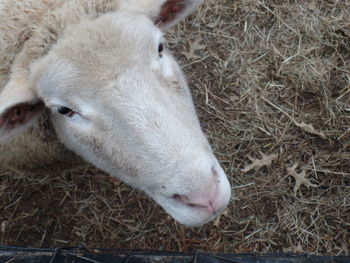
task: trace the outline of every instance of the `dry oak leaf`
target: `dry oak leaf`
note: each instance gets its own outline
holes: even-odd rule
[[[217,217],[213,223],[214,226],[219,227],[220,223],[220,220],[222,216],[228,217],[226,216],[228,216],[228,212],[229,212],[227,208],[222,214]]]
[[[201,38],[197,38],[197,39],[189,41],[189,47],[190,47],[189,51],[180,52],[189,60],[191,59],[195,59],[202,58],[194,53],[197,51],[202,50],[206,48],[206,45],[201,44],[199,43],[203,41],[202,40]]]
[[[315,130],[313,126],[311,124],[307,124],[303,122],[302,123],[298,123],[298,122],[294,120],[295,125],[299,127],[306,132],[310,133],[311,134],[316,135],[322,138],[323,139],[327,139],[327,137],[322,131],[320,132]]]
[[[293,189],[294,193],[295,196],[298,190],[299,190],[301,185],[304,185],[309,188],[310,186],[313,187],[318,187],[318,185],[314,184],[311,183],[309,179],[306,178],[306,174],[305,170],[301,170],[303,171],[299,173],[297,173],[295,169],[298,167],[298,163],[297,163],[292,166],[293,167],[287,168],[286,167],[287,173],[289,176],[293,176],[295,180],[295,185]]]
[[[278,158],[278,154],[265,155],[265,154],[260,151],[260,153],[262,157],[262,159],[256,159],[249,156],[248,157],[252,163],[245,166],[241,171],[246,172],[247,172],[253,169],[256,171],[260,170],[262,167],[266,166],[270,166],[272,162]]]

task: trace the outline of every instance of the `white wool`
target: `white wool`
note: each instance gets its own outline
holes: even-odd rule
[[[102,1],[60,0],[45,1],[25,0],[20,2],[2,1],[4,14],[0,19],[0,73],[0,117],[5,120],[0,128],[0,141],[7,141],[0,145],[0,160],[0,168],[34,168],[57,160],[67,162],[72,160],[72,152],[101,169],[148,194],[179,222],[192,226],[204,224],[222,212],[230,201],[231,191],[229,182],[200,127],[186,80],[178,64],[169,51],[158,52],[159,46],[163,41],[162,25],[154,25],[165,0],[106,0]],[[201,2],[197,0],[187,0],[185,9],[174,20],[164,24],[165,28],[177,22],[193,10]],[[27,111],[36,117],[31,119],[8,116],[18,105],[22,106],[19,115]],[[34,104],[40,108],[36,111],[23,105]],[[20,21],[10,17],[21,17]],[[12,119],[17,120],[13,128]],[[22,16],[23,8],[27,11]]]

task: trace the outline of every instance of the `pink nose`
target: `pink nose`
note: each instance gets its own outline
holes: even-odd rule
[[[218,202],[217,201],[217,195],[218,197],[217,189],[218,185],[217,178],[218,177],[216,172],[213,168],[213,179],[214,179],[206,189],[202,189],[200,192],[196,192],[192,194],[183,195],[177,194],[173,195],[173,198],[178,201],[191,207],[196,208],[202,209],[212,213],[215,213],[221,209],[222,205]]]

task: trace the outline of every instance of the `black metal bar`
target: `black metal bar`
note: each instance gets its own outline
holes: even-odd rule
[[[322,256],[306,254],[286,254],[282,253],[272,254],[245,254],[241,255],[235,254],[214,254],[198,252],[188,253],[167,252],[155,251],[131,251],[121,250],[93,249],[93,254],[89,249],[82,247],[58,248],[49,249],[43,248],[27,248],[0,246],[0,263],[62,263],[69,263],[73,262],[80,263],[151,263],[155,262],[178,263],[350,263],[350,256]]]

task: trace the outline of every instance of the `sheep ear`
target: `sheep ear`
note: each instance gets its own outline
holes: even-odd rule
[[[183,19],[187,16],[193,11],[194,11],[197,6],[203,2],[203,0],[165,0],[161,7],[156,23],[159,27],[164,28],[168,28],[174,25]]]
[[[31,91],[23,81],[9,81],[0,94],[0,143],[1,143],[18,134],[24,131],[32,125],[44,111],[45,109],[44,103],[40,101],[38,97]]]

